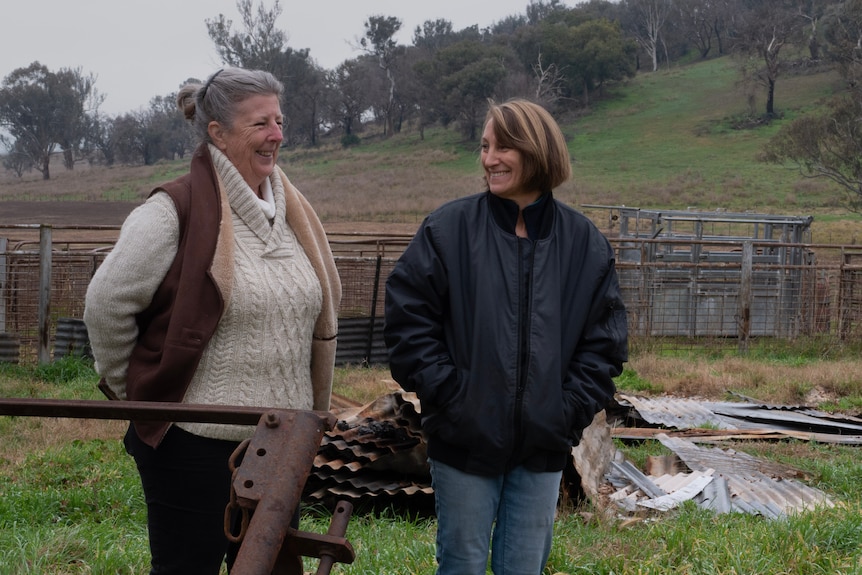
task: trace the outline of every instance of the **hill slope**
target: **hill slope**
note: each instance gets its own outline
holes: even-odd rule
[[[584,198],[603,197],[631,205],[650,207],[746,210],[770,212],[776,209],[809,211],[835,207],[835,189],[828,181],[801,181],[795,170],[757,162],[757,153],[783,123],[818,106],[835,88],[838,76],[829,72],[778,78],[775,103],[784,119],[750,129],[732,129],[734,121],[748,115],[748,97],[738,85],[739,74],[730,58],[720,58],[672,70],[642,75],[573,126],[572,150],[576,160],[577,186]],[[761,100],[765,94],[762,88],[757,95]],[[762,103],[755,113],[762,113]]]
[[[786,121],[818,109],[841,84],[835,72],[823,71],[780,77],[776,88],[776,106],[783,118],[746,130],[732,127],[749,116],[749,98],[738,84],[739,75],[731,58],[722,58],[649,74],[642,74],[598,104],[589,113],[569,121],[562,120],[574,161],[574,179],[556,192],[558,198],[585,211],[600,222],[608,214],[583,207],[590,204],[635,206],[644,208],[743,211],[815,216],[814,241],[830,243],[854,242],[861,219],[841,208],[842,190],[826,179],[802,179],[794,168],[763,164],[756,158],[763,146]],[[463,143],[453,131],[431,130],[424,142],[410,130],[382,142],[366,141],[357,148],[314,153],[297,151],[287,162],[288,170],[326,217],[337,221],[345,218],[416,222],[428,211],[448,199],[481,189],[476,143]],[[762,88],[754,98],[764,99]]]
[[[776,106],[784,118],[753,129],[733,129],[734,121],[748,114],[749,98],[738,85],[738,74],[731,59],[720,58],[655,73],[642,74],[595,105],[589,114],[562,121],[574,160],[574,179],[557,190],[556,196],[601,221],[607,215],[583,207],[590,204],[637,206],[642,208],[747,211],[815,216],[814,241],[845,244],[855,240],[860,219],[840,207],[841,190],[826,180],[803,180],[794,169],[759,163],[757,153],[784,122],[817,108],[840,84],[834,72],[820,72],[780,77],[776,89]],[[363,144],[344,150],[334,141],[312,149],[282,150],[279,160],[290,178],[308,197],[328,225],[358,222],[409,229],[442,202],[482,190],[477,142],[464,142],[456,130],[427,129],[423,140],[412,126],[406,125],[401,133],[385,140],[371,130],[359,134]],[[35,173],[20,180],[0,178],[0,199],[65,199],[140,202],[154,185],[185,171],[188,159],[146,167],[87,168],[66,172],[58,161],[53,180],[42,182]],[[764,99],[762,88],[754,99]],[[4,207],[0,201],[0,225]]]

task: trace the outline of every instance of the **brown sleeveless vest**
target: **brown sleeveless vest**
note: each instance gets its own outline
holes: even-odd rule
[[[224,300],[210,272],[218,237],[221,218],[221,206],[217,178],[210,154],[205,143],[194,152],[189,173],[154,190],[167,192],[173,200],[179,217],[180,234],[177,254],[163,281],[155,293],[150,306],[136,317],[140,334],[129,361],[126,388],[128,400],[178,402],[182,401],[204,351],[220,320],[224,309]],[[156,448],[169,427],[169,422],[135,421],[135,428],[142,441]]]

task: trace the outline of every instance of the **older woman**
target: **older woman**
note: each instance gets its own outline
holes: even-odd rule
[[[562,471],[573,445],[614,394],[613,377],[619,375],[627,355],[626,317],[615,270],[614,253],[606,239],[586,217],[554,199],[551,191],[571,176],[570,160],[564,137],[550,114],[538,105],[520,99],[489,107],[482,136],[481,157],[487,191],[452,201],[429,214],[387,279],[385,339],[390,351],[390,366],[394,379],[420,398],[437,511],[437,574],[484,575],[489,553],[494,574],[541,574],[549,554]]]
[[[159,187],[126,219],[116,245],[89,283],[84,317],[104,390],[120,399],[322,410],[329,408],[341,287],[325,233],[313,210],[277,165],[283,118],[280,107],[283,86],[268,72],[226,68],[213,74],[204,85],[191,84],[181,88],[176,102],[202,138],[186,175]],[[126,449],[136,460],[146,498],[153,574],[218,573],[229,546],[222,527],[231,481],[227,460],[239,443],[252,435],[253,427],[214,424],[143,422],[132,422],[125,438]]]

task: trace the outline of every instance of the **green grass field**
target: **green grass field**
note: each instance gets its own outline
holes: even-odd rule
[[[617,575],[786,574],[813,575],[862,573],[862,492],[858,489],[862,468],[858,448],[791,441],[724,445],[796,467],[815,479],[809,481],[838,503],[834,508],[813,510],[778,521],[744,514],[717,515],[688,504],[671,512],[628,515],[598,504],[561,505],[547,574]],[[0,572],[5,575],[142,574],[148,570],[145,506],[134,464],[120,444],[124,423],[47,418],[0,417],[0,542]],[[372,575],[431,575],[434,571],[434,520],[391,509],[371,515],[360,508],[352,516],[346,535],[357,553],[353,564],[336,564],[333,573]],[[87,362],[63,359],[49,367],[0,366],[0,389],[4,396],[97,399],[95,372]],[[386,370],[338,370],[336,390],[361,400],[373,396]],[[325,510],[310,506],[302,517],[301,530],[325,534],[329,521]],[[633,445],[617,444],[639,465],[650,455],[664,453],[660,445],[649,441]],[[317,560],[306,559],[306,571],[315,572]],[[624,390],[632,378],[627,376],[619,383]],[[662,384],[652,382],[659,393]]]

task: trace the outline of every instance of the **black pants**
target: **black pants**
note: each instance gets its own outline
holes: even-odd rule
[[[172,425],[158,449],[154,449],[139,440],[132,424],[127,432],[124,442],[128,452],[134,457],[141,479],[147,507],[149,540],[152,557],[151,575],[218,575],[221,565],[229,551],[229,543],[224,533],[224,515],[230,494],[231,476],[227,461],[239,443],[195,436]],[[232,559],[237,549],[231,549]]]

